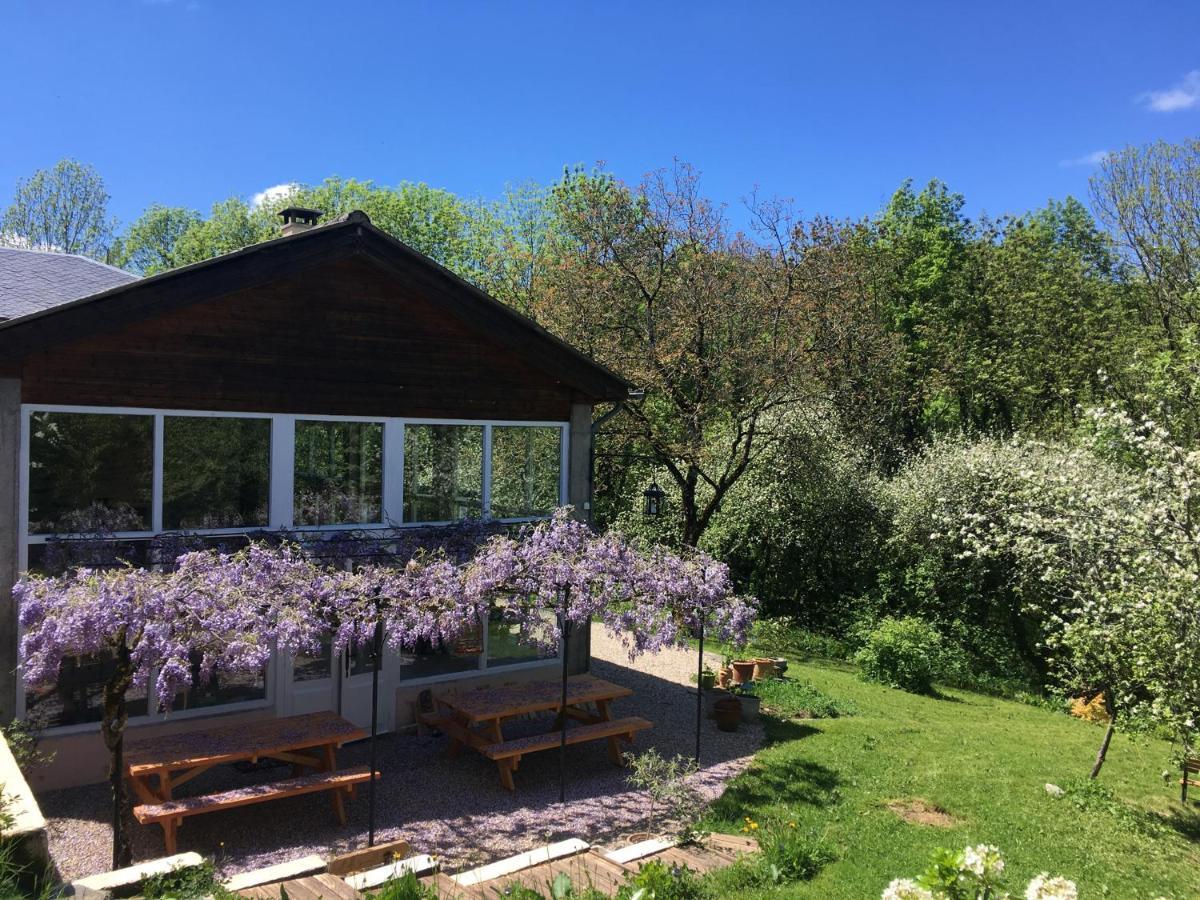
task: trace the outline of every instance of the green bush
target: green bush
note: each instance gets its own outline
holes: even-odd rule
[[[378,892],[374,894],[374,900],[436,900],[437,896],[436,890],[421,883],[414,872],[409,871],[399,877],[390,879],[381,886]]]
[[[816,831],[801,829],[793,821],[784,825],[764,830],[758,837],[764,873],[769,882],[776,884],[811,879],[826,865],[834,860],[835,856]]]
[[[699,877],[690,868],[679,866],[670,867],[659,861],[650,861],[642,866],[638,873],[629,876],[616,895],[617,900],[701,900],[704,894],[703,885]]]
[[[767,706],[786,716],[805,714],[813,718],[835,718],[848,715],[854,715],[857,711],[853,703],[835,698],[821,691],[809,682],[789,679],[771,679],[754,685],[753,692]]]
[[[864,678],[915,693],[932,693],[933,682],[943,668],[944,652],[942,636],[933,626],[916,617],[893,618],[885,617],[868,635],[864,645],[855,656]]]

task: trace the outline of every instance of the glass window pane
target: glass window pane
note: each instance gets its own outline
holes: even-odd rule
[[[410,425],[405,427],[404,477],[404,522],[444,522],[482,515],[482,460],[483,428],[479,426],[439,425]]]
[[[533,426],[497,426],[492,429],[492,470],[491,515],[496,518],[512,518],[550,515],[559,504],[561,461],[561,430],[555,427]]]
[[[297,421],[295,427],[294,522],[299,525],[376,524],[382,520],[383,454],[383,425],[379,423]]]
[[[294,658],[293,669],[293,681],[300,682],[326,679],[332,677],[332,641],[327,637],[322,643],[319,652],[315,654],[299,654]]]
[[[163,427],[163,524],[165,529],[187,529],[265,527],[268,523],[271,420],[258,418],[165,416]]]
[[[153,476],[153,416],[81,413],[35,412],[30,416],[29,533],[82,533],[150,530],[151,524],[151,500]]]
[[[490,611],[488,624],[487,663],[488,668],[541,659],[557,657],[557,654],[544,654],[536,647],[519,640],[520,630],[516,623],[506,618],[503,605],[493,605]],[[553,622],[553,613],[546,613],[547,622]]]
[[[34,730],[101,721],[103,712],[103,692],[105,684],[116,664],[111,654],[98,654],[81,657],[64,658],[56,685],[27,689],[25,719]],[[129,716],[143,716],[148,713],[147,686],[130,688],[126,696]]]
[[[414,649],[405,649],[401,651],[400,679],[406,680],[478,669],[482,646],[482,630],[477,627],[464,633],[452,644],[433,644],[426,642]]]
[[[176,698],[172,711],[204,708],[233,703],[264,699],[266,695],[266,669],[253,673],[241,672],[230,674],[217,670],[213,671],[207,681],[202,680],[202,655],[194,652],[191,657],[191,678],[189,687],[180,691]]]

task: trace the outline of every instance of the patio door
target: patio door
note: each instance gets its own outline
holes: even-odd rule
[[[319,654],[295,657],[284,666],[281,711],[282,715],[294,715],[322,711],[334,711],[363,729],[369,729],[371,724],[372,667],[370,657],[364,647],[347,654],[335,654],[326,645]],[[380,732],[393,730],[395,722],[395,689],[399,661],[394,653],[385,649],[379,679],[378,728]]]

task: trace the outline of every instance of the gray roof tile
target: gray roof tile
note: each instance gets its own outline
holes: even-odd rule
[[[137,279],[132,274],[86,257],[45,251],[0,247],[0,320],[11,319],[37,312],[107,290]]]

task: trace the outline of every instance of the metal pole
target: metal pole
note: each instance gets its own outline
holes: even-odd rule
[[[565,803],[567,718],[568,674],[567,663],[571,624],[564,612],[562,619],[562,684],[560,713],[561,721],[560,748],[560,804]]]
[[[374,847],[375,835],[376,782],[376,744],[378,721],[378,701],[379,671],[382,659],[383,623],[381,619],[376,624],[374,640],[372,667],[372,688],[371,727],[369,751],[369,765],[370,779],[368,783],[368,847]]]
[[[705,633],[703,618],[699,627],[699,644],[697,678],[696,734],[695,739],[695,759],[698,768],[700,764],[701,730],[703,709],[704,637]]]

